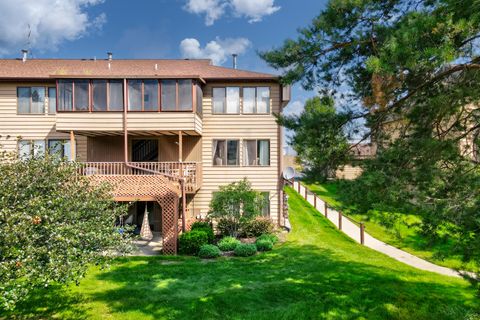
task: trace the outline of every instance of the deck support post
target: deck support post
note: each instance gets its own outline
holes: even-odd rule
[[[70,150],[72,161],[76,161],[76,144],[74,131],[70,131]]]
[[[180,164],[179,171],[179,175],[181,178],[180,182],[181,186],[182,208],[182,232],[186,232],[186,194],[185,179],[183,178],[184,174],[183,169],[184,171],[183,162],[183,135],[181,129],[178,133],[178,156]]]

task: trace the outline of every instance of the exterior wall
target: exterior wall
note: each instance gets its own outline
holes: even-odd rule
[[[141,131],[145,132],[152,131],[175,131],[182,130],[190,132],[193,134],[202,134],[202,123],[198,115],[192,112],[127,112],[127,127],[129,131]],[[60,112],[57,117],[57,130],[67,132],[71,130],[78,131],[93,132],[112,131],[123,132],[123,112]]]
[[[252,183],[252,187],[257,190],[270,193],[270,216],[274,222],[279,222],[279,189],[280,143],[279,136],[280,131],[273,113],[280,113],[280,85],[270,83],[271,113],[267,115],[257,114],[212,114],[212,87],[233,86],[245,87],[260,86],[269,86],[265,83],[219,83],[217,84],[209,84],[204,88],[203,109],[202,161],[203,165],[203,185],[194,198],[194,211],[203,215],[207,213],[212,195],[212,192],[217,191],[219,186],[243,179],[245,177]],[[243,166],[243,139],[270,139],[270,166],[265,167]],[[240,166],[213,166],[213,139],[240,139]]]
[[[10,151],[17,151],[17,138],[34,140],[59,139],[69,139],[69,134],[65,133],[56,132],[56,115],[47,113],[43,114],[17,114],[17,87],[22,86],[38,86],[53,87],[54,83],[32,83],[22,82],[14,83],[0,82],[0,145],[3,150]],[[76,136],[77,140],[77,160],[82,161],[86,160],[87,156],[87,139],[84,137]]]
[[[363,171],[361,167],[358,166],[346,165],[336,170],[335,174],[335,178],[338,179],[352,180],[355,179],[361,175],[362,171]]]

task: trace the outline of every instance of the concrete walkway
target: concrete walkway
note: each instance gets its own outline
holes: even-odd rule
[[[422,270],[433,272],[444,275],[456,277],[461,277],[461,274],[466,274],[470,276],[474,276],[474,274],[470,272],[461,272],[448,268],[436,265],[411,254],[383,242],[373,237],[366,232],[364,234],[364,245],[374,250],[378,251],[406,264]],[[307,189],[297,181],[295,181],[293,186],[296,191],[321,213],[325,216],[325,202]],[[360,243],[361,241],[360,237],[361,231],[359,226],[344,216],[341,219],[341,231],[343,232],[351,238]],[[329,207],[328,206],[326,217],[339,229],[339,212]]]
[[[162,247],[162,239],[161,234],[157,232],[153,232],[153,236],[152,240],[148,240],[140,239],[134,241],[135,247],[136,245],[136,250],[133,251],[131,255],[138,256],[148,256],[157,255],[161,253]]]

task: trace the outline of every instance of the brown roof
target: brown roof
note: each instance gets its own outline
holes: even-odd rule
[[[125,77],[136,78],[140,77],[163,78],[188,78],[219,79],[230,80],[235,79],[258,80],[277,80],[278,76],[262,73],[241,70],[216,66],[212,65],[210,60],[205,59],[189,60],[167,60],[163,59],[155,60],[120,60],[115,59],[111,61],[106,60],[54,59],[31,59],[24,62],[20,59],[0,59],[0,79],[32,79],[80,77],[97,78],[121,78]]]

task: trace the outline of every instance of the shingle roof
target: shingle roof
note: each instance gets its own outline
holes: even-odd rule
[[[93,78],[97,77],[114,78],[129,77],[134,78],[138,77],[173,78],[190,77],[208,79],[225,79],[276,80],[280,77],[274,75],[222,67],[212,65],[210,60],[205,59],[189,60],[129,60],[115,59],[110,61],[106,60],[94,60],[42,59],[31,59],[24,62],[20,59],[0,59],[0,79],[31,79],[77,77],[89,77]]]

